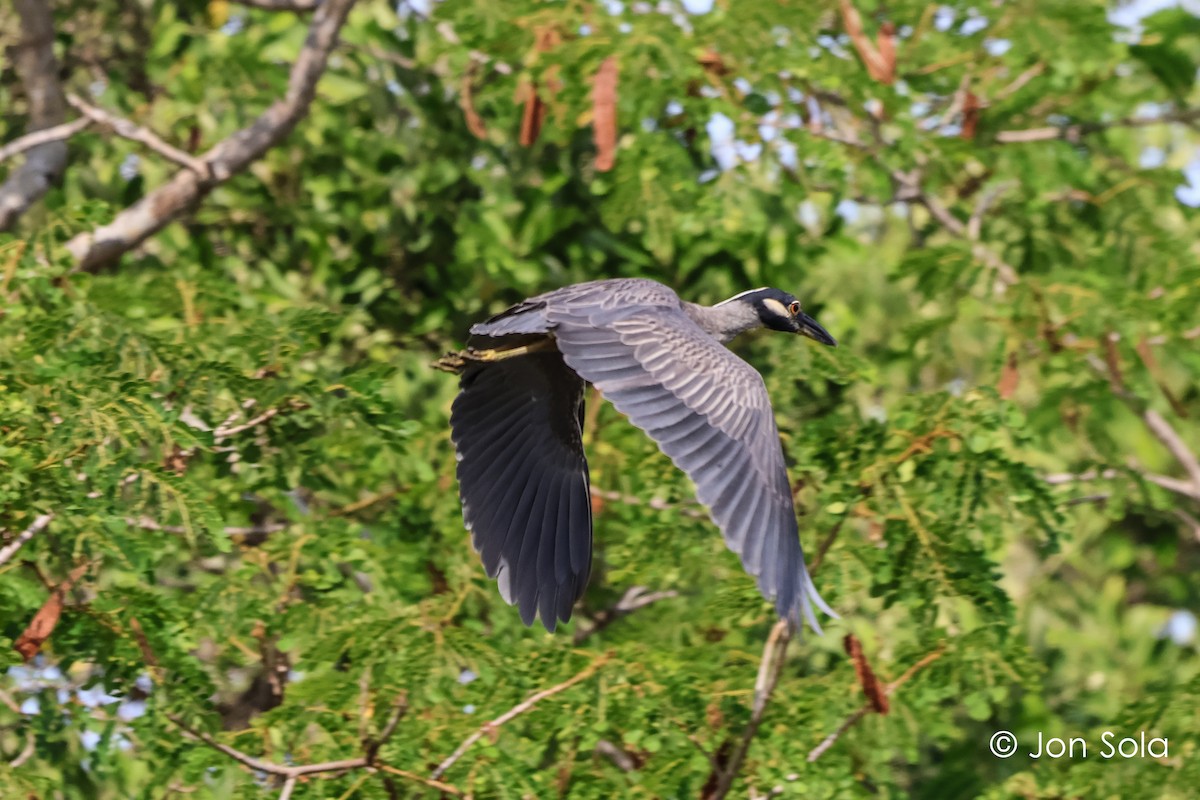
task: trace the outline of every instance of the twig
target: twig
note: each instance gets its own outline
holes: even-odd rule
[[[1167,490],[1200,502],[1200,492],[1193,488],[1190,482],[1153,473],[1138,472],[1134,473],[1143,480]],[[1079,481],[1110,480],[1118,477],[1122,474],[1113,468],[1099,472],[1092,470],[1081,473],[1057,473],[1044,476],[1043,479],[1047,484],[1056,485]]]
[[[180,170],[173,178],[118,214],[110,223],[76,236],[67,242],[67,248],[76,261],[73,271],[95,272],[137,246],[193,207],[219,185],[243,170],[286,137],[306,114],[315,95],[316,85],[326,68],[329,55],[355,0],[325,0],[317,5],[305,44],[291,69],[286,95],[275,102],[248,127],[241,129],[219,143],[201,158],[210,170],[208,177],[202,177],[190,169]],[[43,7],[39,0],[20,0],[27,4]]]
[[[1114,395],[1132,411],[1140,416],[1150,431],[1166,448],[1180,464],[1188,475],[1191,488],[1183,493],[1191,497],[1200,496],[1200,463],[1168,421],[1126,388],[1121,378],[1115,345],[1115,335],[1111,334],[1105,338],[1107,361],[1089,353],[1085,359],[1092,369],[1109,380]],[[1181,482],[1184,487],[1189,482]]]
[[[230,536],[249,536],[264,535],[282,531],[288,528],[288,523],[266,523],[255,526],[227,526],[222,529],[224,534]],[[145,530],[157,531],[179,535],[188,533],[188,529],[183,526],[165,525],[145,516],[135,518],[129,517],[124,520],[127,525]]]
[[[532,708],[540,701],[563,691],[588,678],[610,660],[612,653],[606,653],[596,659],[580,672],[568,680],[533,695],[498,717],[486,723],[466,738],[430,775],[430,779],[437,780],[455,763],[459,760],[472,745],[485,735],[492,733],[499,727]]]
[[[1091,122],[1079,123],[1063,126],[1050,126],[1031,129],[1002,131],[997,133],[996,138],[997,143],[1022,143],[1051,140],[1063,140],[1077,144],[1084,136],[1114,128],[1135,128],[1176,123],[1189,124],[1200,120],[1200,108],[1192,108],[1169,113],[1154,117],[1128,117],[1106,122]]]
[[[1200,521],[1190,514],[1181,509],[1174,509],[1175,516],[1180,519],[1183,523],[1189,527],[1193,535],[1194,540],[1200,543]]]
[[[872,709],[870,702],[864,704],[843,721],[834,732],[830,734],[808,754],[807,761],[811,763],[818,759],[825,752],[851,727]],[[897,679],[887,684],[884,688],[885,695],[889,697],[900,687],[906,683],[920,671],[944,655],[944,645],[940,644],[936,649],[920,659],[907,670]]]
[[[14,7],[20,20],[21,40],[12,49],[12,62],[28,99],[30,132],[54,128],[65,121],[66,107],[58,77],[58,65],[53,48],[55,39],[51,4],[45,0],[14,0]],[[55,139],[31,147],[23,164],[11,173],[0,187],[0,231],[6,231],[13,227],[20,216],[60,178],[66,167],[68,151],[65,142]]]
[[[575,633],[573,639],[575,645],[579,645],[596,633],[612,624],[616,620],[631,613],[661,600],[677,597],[679,593],[675,590],[651,591],[643,586],[631,586],[615,605],[596,613],[593,617],[591,625],[580,627]]]
[[[264,423],[281,413],[281,408],[271,408],[259,415],[239,425],[232,425],[227,422],[217,427],[213,432],[214,440],[218,441],[246,431]]]
[[[825,538],[820,544],[808,568],[810,577],[815,573],[822,563],[826,554],[839,535],[840,530],[846,520],[846,515],[842,515],[834,524]]]
[[[898,186],[897,199],[904,202],[917,203],[925,207],[934,219],[953,236],[971,242],[972,256],[995,271],[998,282],[1005,287],[1015,285],[1019,280],[1016,270],[999,256],[981,243],[972,239],[969,228],[934,197],[926,193],[920,184],[920,176],[917,170],[907,173],[900,170],[893,170],[892,177]]]
[[[1012,82],[998,91],[989,101],[994,103],[1011,95],[1023,88],[1027,83],[1045,71],[1047,65],[1043,62],[1039,62],[1019,74]]]
[[[299,778],[306,775],[364,768],[373,768],[416,781],[456,796],[461,796],[462,792],[451,785],[428,779],[382,764],[377,764],[375,760],[379,749],[393,734],[407,709],[407,694],[401,694],[398,698],[392,713],[378,737],[365,743],[365,756],[303,765],[285,765],[267,761],[251,756],[218,741],[206,733],[193,728],[176,715],[168,713],[167,718],[189,736],[226,755],[248,768],[283,778],[284,782],[279,800],[286,800],[294,789]]]
[[[1007,180],[996,184],[981,194],[977,201],[973,212],[967,223],[965,233],[968,240],[975,242],[979,241],[982,231],[982,221],[994,203],[1001,196],[1017,186],[1017,181]]]
[[[750,720],[743,732],[737,748],[719,774],[714,791],[705,800],[720,800],[728,794],[746,756],[752,741],[760,725],[770,698],[776,686],[783,667],[790,634],[789,622],[781,619],[772,627],[763,651],[755,684]]]
[[[368,762],[374,762],[380,747],[390,739],[402,718],[408,713],[408,695],[406,691],[402,691],[394,702],[392,713],[377,737],[368,738],[364,745],[365,752]]]
[[[807,761],[811,763],[818,759],[828,749],[850,728],[854,725],[871,710],[869,704],[864,704],[843,721],[834,732],[830,734],[808,754]]]
[[[314,11],[322,0],[235,0],[238,4],[259,9],[271,11],[287,11],[301,13],[308,13]]]
[[[622,494],[618,492],[605,490],[592,486],[590,490],[592,496],[608,501],[631,505],[644,505],[652,509],[662,511],[674,511],[682,515],[697,519],[707,519],[708,515],[703,511],[697,508],[669,503],[658,498],[653,498],[646,500],[635,496]]]
[[[29,540],[46,528],[53,518],[54,514],[44,514],[39,516],[23,531],[19,534],[8,544],[0,549],[0,565],[6,564]]]
[[[50,142],[65,140],[78,133],[92,124],[92,120],[85,118],[80,118],[62,124],[29,133],[14,140],[5,145],[0,147],[0,163],[25,151]]]
[[[1200,463],[1184,443],[1182,439],[1170,424],[1157,411],[1149,408],[1142,412],[1143,419],[1150,430],[1163,444],[1182,466],[1190,478],[1196,495],[1200,495]]]
[[[429,787],[454,796],[463,796],[464,792],[453,785],[434,779],[425,777],[417,774],[385,764],[380,764],[376,767],[381,771],[423,784]]]
[[[191,155],[171,145],[146,128],[137,125],[128,120],[116,116],[105,110],[89,104],[75,94],[67,94],[66,99],[68,104],[90,120],[110,130],[118,136],[142,144],[171,161],[191,170],[200,178],[205,179],[209,176],[210,168],[207,162]]]
[[[31,726],[26,725],[24,733],[25,743],[20,753],[8,762],[10,768],[18,768],[28,760],[34,754],[36,747],[36,738]],[[14,714],[21,715],[20,707],[8,692],[0,688],[0,703],[8,707]]]

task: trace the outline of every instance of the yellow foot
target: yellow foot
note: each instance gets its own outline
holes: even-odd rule
[[[546,338],[530,344],[507,348],[478,349],[470,348],[460,353],[449,353],[431,364],[436,369],[457,374],[461,374],[469,362],[492,363],[549,349],[554,346],[554,339]]]
[[[455,374],[461,374],[466,366],[466,360],[462,354],[454,353],[448,353],[431,364],[436,369]]]

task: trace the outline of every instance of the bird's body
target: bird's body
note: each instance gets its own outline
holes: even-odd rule
[[[589,382],[656,443],[695,482],[697,494],[766,598],[774,599],[779,614],[797,623],[801,612],[818,631],[812,604],[835,616],[813,587],[804,565],[789,480],[769,398],[760,374],[723,345],[740,333],[759,327],[804,334],[830,346],[836,343],[791,295],[775,289],[754,289],[710,308],[686,302],[664,285],[644,279],[615,279],[572,285],[526,300],[472,328],[467,352],[441,360],[440,367],[461,373],[461,389],[450,414],[464,519],[489,576],[495,577],[504,600],[517,605],[527,625],[539,614],[548,631],[567,619],[586,585],[591,566],[591,506],[588,471],[582,444],[584,389]]]

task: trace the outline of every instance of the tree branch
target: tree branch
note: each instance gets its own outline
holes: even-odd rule
[[[1142,417],[1146,425],[1182,466],[1189,477],[1195,494],[1200,496],[1200,462],[1185,444],[1176,430],[1154,409],[1148,408],[1142,412]]]
[[[1152,483],[1162,488],[1190,499],[1200,502],[1200,490],[1194,489],[1190,482],[1158,474],[1135,471],[1138,477],[1147,482]],[[1080,473],[1057,473],[1045,475],[1042,480],[1051,485],[1061,485],[1066,483],[1099,480],[1113,480],[1122,474],[1114,469],[1107,469],[1099,472],[1092,470]]]
[[[208,177],[203,177],[191,169],[181,170],[169,181],[117,215],[111,223],[74,237],[66,244],[76,263],[73,271],[97,271],[138,245],[192,208],[219,185],[243,170],[286,137],[306,114],[315,94],[316,84],[326,68],[330,52],[355,0],[324,0],[316,8],[306,41],[291,71],[286,96],[274,103],[251,125],[221,141],[200,159],[208,166]],[[21,0],[35,5],[37,0]]]
[[[85,102],[83,99],[73,94],[68,94],[66,98],[68,104],[77,110],[86,118],[107,128],[120,137],[143,144],[153,151],[176,163],[193,171],[201,178],[208,178],[211,167],[203,160],[195,157],[167,143],[151,131]]]
[[[430,785],[430,781],[400,770],[375,764],[375,760],[379,749],[394,733],[408,707],[407,694],[402,692],[395,701],[393,710],[379,736],[364,743],[365,756],[301,765],[285,765],[267,761],[249,755],[218,741],[210,735],[192,727],[176,714],[166,713],[167,718],[187,735],[218,751],[251,769],[284,778],[284,784],[280,796],[281,800],[288,798],[300,776],[365,768],[377,768]],[[447,784],[435,787],[456,795],[462,795],[461,791]]]
[[[1089,122],[1060,126],[1050,126],[1031,129],[1002,131],[997,133],[996,141],[1003,144],[1014,143],[1022,143],[1051,140],[1063,140],[1077,144],[1084,136],[1114,128],[1135,128],[1176,123],[1189,124],[1200,121],[1200,108],[1191,108],[1169,113],[1154,117],[1127,117],[1107,122]]]
[[[430,779],[437,780],[455,763],[461,758],[472,745],[485,735],[492,733],[501,726],[534,707],[538,702],[563,691],[590,677],[611,659],[611,653],[606,653],[598,658],[570,679],[547,689],[536,693],[498,717],[486,723],[466,738],[430,775]]]
[[[53,518],[54,514],[44,514],[39,516],[23,531],[15,537],[13,541],[0,549],[0,565],[6,564],[29,540],[46,528]]]
[[[620,618],[660,600],[678,597],[678,592],[674,590],[652,591],[643,586],[631,586],[614,606],[602,610],[594,615],[590,626],[580,627],[574,634],[573,641],[575,645],[579,645]]]
[[[288,523],[265,523],[260,525],[248,526],[227,526],[222,529],[224,534],[230,536],[261,536],[282,531],[288,528]],[[145,516],[136,518],[128,517],[124,520],[127,525],[145,530],[156,531],[178,535],[188,533],[188,529],[184,526],[166,525]]]
[[[31,725],[26,725],[24,732],[25,743],[20,753],[8,762],[8,766],[13,769],[18,768],[28,760],[36,752],[36,739]],[[0,703],[6,706],[15,714],[19,716],[22,714],[20,707],[7,691],[0,689]]]
[[[871,702],[866,702],[842,722],[836,730],[829,735],[809,753],[807,760],[810,764],[819,758],[848,730],[872,709]],[[884,688],[885,695],[889,697],[901,686],[907,682],[920,671],[941,657],[944,653],[943,645],[939,645],[937,649],[923,657],[914,664],[897,679],[887,684]]]
[[[92,124],[92,120],[85,118],[80,118],[75,120],[24,135],[0,147],[0,163],[21,153],[47,143],[65,140],[84,130]]]
[[[23,85],[29,108],[29,132],[42,131],[59,125],[65,121],[66,107],[62,89],[57,79],[58,65],[53,51],[54,37],[52,10],[49,0],[14,0],[14,6],[21,23],[21,41],[12,48],[13,65]],[[25,162],[11,174],[0,188],[0,231],[11,230],[19,217],[60,178],[67,165],[67,145],[60,139],[53,139],[29,148]]]
[[[259,9],[273,11],[287,11],[301,13],[308,13],[314,11],[320,4],[322,0],[235,0],[238,4]]]
[[[787,646],[790,638],[790,628],[787,620],[778,620],[771,630],[764,648],[754,688],[751,718],[743,732],[737,748],[717,777],[717,784],[712,794],[706,796],[704,800],[721,800],[727,796],[747,754],[751,743],[760,725],[770,698],[776,686],[784,664]]]
[[[657,498],[646,500],[638,497],[605,490],[592,486],[590,490],[591,495],[602,500],[630,505],[644,505],[649,508],[661,511],[673,511],[690,518],[706,520],[708,516],[702,509],[680,505],[672,504]]]
[[[1149,430],[1166,448],[1185,470],[1189,478],[1189,482],[1180,482],[1186,487],[1190,482],[1191,488],[1183,491],[1174,488],[1170,490],[1193,497],[1200,494],[1200,463],[1168,421],[1127,389],[1121,376],[1115,344],[1117,335],[1111,333],[1103,339],[1108,347],[1107,361],[1089,353],[1085,359],[1090,367],[1100,375],[1108,379],[1114,395],[1142,419]],[[1158,485],[1169,488],[1156,479]]]
[[[1005,287],[1015,285],[1019,280],[1016,270],[998,255],[972,237],[972,226],[965,224],[955,216],[933,196],[926,193],[920,183],[920,175],[918,169],[907,173],[900,170],[892,170],[892,177],[898,188],[896,199],[904,202],[920,204],[927,209],[932,217],[949,233],[955,237],[970,242],[972,256],[994,270],[998,282]]]

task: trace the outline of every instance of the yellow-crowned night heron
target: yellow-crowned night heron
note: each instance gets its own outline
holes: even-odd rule
[[[837,344],[791,294],[770,287],[746,291],[710,308],[684,301],[670,288],[648,279],[614,279],[571,285],[524,301],[472,328],[468,350],[439,360],[438,367],[461,374],[461,390],[452,407],[451,422],[464,519],[487,572],[507,602],[518,606],[526,626],[539,614],[547,630],[568,619],[587,582],[591,566],[592,526],[588,470],[581,437],[585,382],[592,384],[693,479],[698,496],[766,598],[774,600],[779,614],[797,624],[801,613],[820,631],[812,606],[836,616],[820,597],[806,571],[782,448],[764,382],[756,370],[723,346],[740,333],[761,327],[804,335],[831,347]]]

